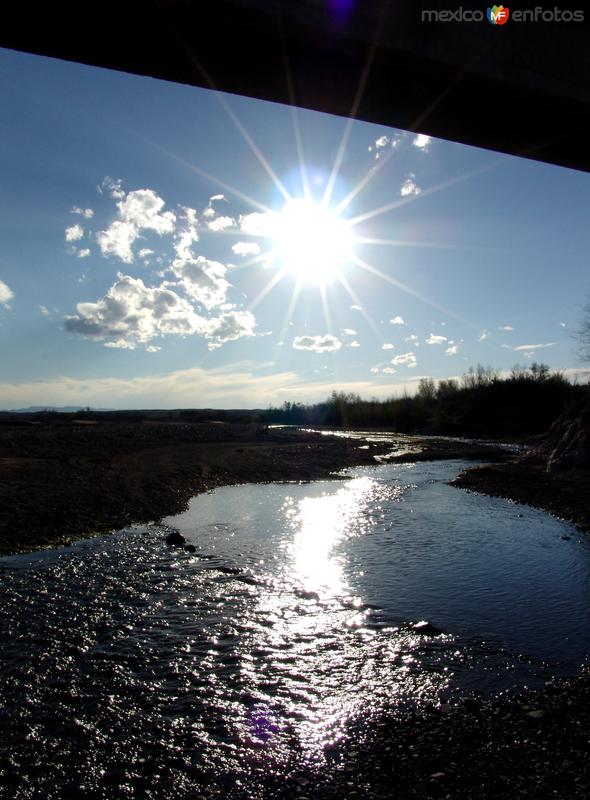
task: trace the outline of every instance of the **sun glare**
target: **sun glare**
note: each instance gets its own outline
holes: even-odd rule
[[[341,269],[353,256],[353,237],[349,226],[333,211],[313,201],[305,199],[289,199],[277,217],[274,235],[274,250],[280,265],[284,270],[295,275],[300,282],[327,283],[338,274]]]

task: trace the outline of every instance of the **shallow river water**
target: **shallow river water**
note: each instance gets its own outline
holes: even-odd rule
[[[1,644],[0,791],[13,798],[208,797],[259,797],[260,783],[253,773],[279,777],[296,761],[321,769],[329,749],[351,725],[370,725],[372,715],[442,698],[464,689],[490,693],[516,687],[541,685],[554,674],[574,674],[590,653],[590,546],[572,527],[536,510],[458,490],[445,484],[466,464],[454,461],[357,468],[341,481],[225,487],[193,499],[187,512],[165,522],[183,533],[196,552],[166,546],[163,526],[137,527],[60,550],[0,559]],[[443,633],[424,637],[411,626],[425,619]]]

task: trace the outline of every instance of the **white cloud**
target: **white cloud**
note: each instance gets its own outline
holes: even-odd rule
[[[210,203],[223,200],[227,200],[223,194],[217,194],[210,197],[209,200]]]
[[[432,345],[438,345],[448,341],[447,337],[440,335],[436,335],[431,333],[429,337],[425,340],[427,344]]]
[[[390,323],[393,325],[404,325],[406,324],[401,316],[398,315],[391,319],[390,318]]]
[[[109,178],[105,178],[101,187],[107,188],[111,196],[117,200],[118,218],[107,229],[95,235],[103,256],[113,255],[125,263],[131,263],[135,260],[132,247],[142,230],[152,230],[160,236],[175,232],[176,216],[172,211],[163,211],[165,201],[150,189],[138,189],[125,194],[122,189],[120,180],[114,182]]]
[[[416,147],[424,151],[427,151],[431,142],[431,137],[427,135],[423,134],[418,134],[413,140],[412,144]]]
[[[149,248],[144,248],[140,249],[138,254],[140,258],[144,259],[154,254],[155,251]]]
[[[90,249],[86,248],[82,248],[77,251],[77,257],[80,258],[84,258],[89,257],[91,253]]]
[[[91,219],[94,215],[94,211],[90,208],[83,209],[79,207],[75,206],[71,208],[71,213],[82,216],[86,219]]]
[[[68,331],[105,342],[105,346],[133,349],[139,344],[145,344],[155,337],[168,334],[185,335],[198,333],[206,336],[208,321],[196,314],[191,304],[167,287],[146,287],[141,279],[119,274],[117,280],[102,298],[96,302],[77,303],[75,316],[66,317],[65,326]]]
[[[329,334],[321,336],[303,336],[295,337],[293,341],[293,349],[306,350],[318,353],[337,351],[342,347],[342,342],[336,337]]]
[[[566,327],[566,323],[564,322],[560,322],[559,325],[560,327],[564,328]]]
[[[416,196],[420,194],[422,190],[415,182],[415,175],[411,172],[406,178],[400,189],[400,194],[402,197],[411,196]]]
[[[481,332],[478,339],[479,342],[485,341],[487,339],[491,336],[491,333],[487,330],[483,329]]]
[[[500,326],[499,325],[498,330],[507,332],[511,332],[515,330],[514,329],[512,326],[508,325],[503,325],[505,326]]]
[[[50,311],[49,310],[46,306],[42,305],[39,305],[39,309],[42,315],[43,314],[44,316],[48,316],[50,315]]]
[[[8,308],[10,307],[9,305],[10,301],[15,297],[14,293],[4,282],[0,280],[0,304]]]
[[[346,328],[342,329],[342,334],[346,336],[356,336],[357,332],[353,329],[349,328]]]
[[[352,348],[358,348],[360,347],[360,343],[356,340],[353,340],[348,346]]]
[[[208,320],[204,335],[209,341],[208,347],[212,350],[222,346],[226,342],[236,340],[245,337],[250,337],[255,335],[254,329],[256,324],[254,316],[250,311],[231,310],[223,313],[219,317]]]
[[[105,231],[99,231],[96,235],[96,239],[103,256],[113,255],[125,263],[132,263],[134,259],[132,247],[139,235],[138,231],[133,225],[116,219]]]
[[[77,223],[65,229],[65,241],[70,242],[78,241],[83,238],[84,234],[84,230],[82,226]]]
[[[226,294],[230,285],[224,276],[227,270],[226,266],[218,262],[207,259],[202,256],[194,257],[190,253],[186,259],[179,258],[174,260],[170,270],[180,280],[183,287],[189,296],[209,310],[222,305],[226,302]]]
[[[226,216],[219,216],[207,223],[210,230],[217,232],[232,227],[236,226],[236,221],[232,217]]]
[[[388,350],[396,348],[395,347],[395,345],[391,343],[384,343],[382,346],[383,351],[384,350]]]
[[[411,368],[416,367],[417,361],[414,352],[409,352],[404,354],[399,355],[393,358],[391,363],[397,366],[400,365],[406,365]]]
[[[415,334],[412,334],[405,338],[405,341],[408,341],[417,342],[418,338],[419,337]]]
[[[254,242],[238,242],[232,246],[232,252],[237,255],[243,256],[252,255],[256,255],[260,254],[261,250],[260,246]]]
[[[253,212],[239,217],[239,226],[242,231],[248,234],[253,235],[267,237],[272,237],[276,224],[277,215],[271,212]]]
[[[125,193],[122,189],[122,179],[114,179],[107,175],[96,189],[100,194],[107,193],[114,199],[118,200],[123,198]]]
[[[370,372],[376,374],[380,371],[378,367],[372,367],[371,369],[370,367]]]
[[[556,342],[548,342],[550,343],[532,344],[527,344],[513,347],[514,351],[528,351],[532,352],[538,349],[548,348],[554,346]]]
[[[455,355],[457,354],[458,350],[458,345],[455,344],[450,346],[446,348],[445,353],[446,354],[450,356]]]
[[[368,152],[375,152],[375,159],[379,160],[382,156],[387,148],[395,148],[401,140],[401,135],[392,136],[382,135],[375,140],[373,144],[368,146]]]
[[[172,211],[162,211],[166,202],[151,189],[141,189],[131,191],[117,203],[120,217],[122,221],[132,225],[139,231],[146,229],[151,230],[160,235],[174,233],[176,217]]]
[[[354,304],[350,306],[350,310],[359,311],[359,312],[362,311],[362,307]]]
[[[395,368],[391,367],[386,367],[381,371],[385,374],[394,374],[398,371]]]

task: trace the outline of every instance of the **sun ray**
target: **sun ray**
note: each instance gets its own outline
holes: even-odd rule
[[[399,289],[413,296],[434,308],[440,312],[445,314],[459,322],[470,326],[475,329],[477,327],[451,310],[439,304],[417,291],[388,275],[355,255],[353,258],[354,262],[363,269],[379,277]]]
[[[280,333],[278,341],[284,341],[289,324],[291,321],[298,298],[302,288],[302,284],[300,282],[296,282],[283,323]]]
[[[364,305],[344,275],[342,273],[338,275],[338,279],[353,301],[359,307],[360,312],[380,343],[384,344],[384,338],[373,320],[367,312]]]
[[[348,206],[352,201],[368,184],[381,170],[391,159],[396,152],[392,147],[389,152],[384,156],[380,157],[376,164],[375,163],[367,173],[334,209],[336,213],[341,214]]]
[[[506,156],[477,169],[456,177],[423,191],[419,194],[399,199],[371,211],[366,212],[348,220],[346,223],[353,227],[360,223],[430,195],[451,187],[487,172],[504,164],[509,160]]]
[[[254,299],[248,304],[247,309],[249,311],[253,311],[257,306],[283,278],[286,274],[285,270],[278,270],[275,274],[262,289]]]
[[[306,199],[310,197],[309,186],[305,164],[305,157],[299,122],[291,69],[290,66],[283,25],[282,10],[279,4],[277,8],[280,34],[285,75],[292,119],[294,137],[298,158],[304,198]]]
[[[383,239],[368,237],[363,237],[355,236],[354,240],[356,244],[387,245],[386,246],[433,249],[473,252],[510,252],[502,248],[492,248],[474,245],[460,245],[437,242],[420,242],[411,240],[391,239]]]
[[[320,284],[319,288],[324,317],[326,328],[327,333],[332,333],[332,319],[330,307],[326,287],[324,284]]]
[[[239,119],[207,71],[195,55],[193,51],[187,44],[184,38],[176,28],[175,33],[185,50],[185,51],[211,90],[214,91],[216,97],[222,107],[234,124],[237,129],[273,182],[276,187],[287,201],[290,195],[270,165],[268,161],[260,149],[256,144],[245,127]]]
[[[332,169],[322,200],[322,205],[329,206],[334,186],[342,164],[352,129],[365,89],[377,46],[383,29],[390,3],[389,0],[384,0],[380,14],[359,81],[348,119],[343,132]]]

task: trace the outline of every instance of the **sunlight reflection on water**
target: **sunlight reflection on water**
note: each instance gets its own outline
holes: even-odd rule
[[[84,783],[83,796],[90,796],[106,775],[120,770],[125,787],[138,762],[171,764],[169,771],[142,784],[142,797],[182,796],[203,780],[225,798],[255,770],[280,777],[297,759],[320,765],[351,724],[370,725],[372,714],[431,700],[459,685],[489,691],[516,684],[541,682],[559,670],[574,670],[590,647],[589,615],[590,549],[571,528],[537,511],[461,492],[445,484],[464,464],[439,463],[359,468],[345,481],[227,487],[194,499],[185,513],[169,520],[197,550],[193,553],[165,546],[163,528],[139,528],[58,551],[0,559],[3,655],[0,683],[5,709],[0,721],[3,735],[27,754],[18,778],[36,782],[50,800],[69,795],[68,782]],[[418,619],[427,619],[447,632],[429,639],[411,628]],[[41,777],[33,765],[44,764]]]

